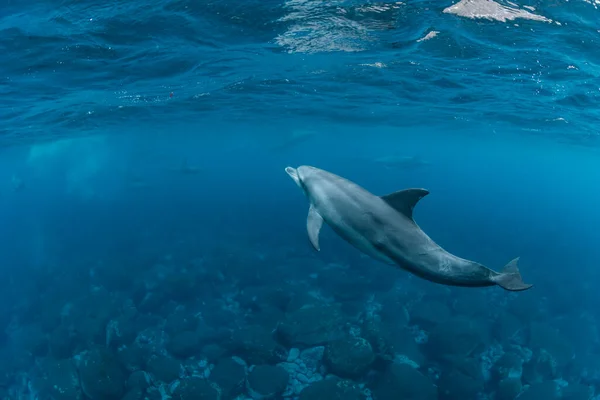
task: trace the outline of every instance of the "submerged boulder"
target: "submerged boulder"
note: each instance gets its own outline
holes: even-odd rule
[[[37,393],[39,399],[70,400],[77,400],[83,398],[80,386],[76,368],[71,360],[59,360],[47,359],[41,363],[40,367],[41,373],[37,376],[33,378],[31,383],[33,391]]]
[[[496,400],[515,400],[522,390],[523,386],[520,379],[516,378],[507,378],[499,382],[496,392]]]
[[[277,330],[278,337],[286,346],[304,348],[324,345],[331,341],[341,338],[344,334],[343,330],[344,322],[339,305],[333,304],[331,305],[324,304],[300,308],[293,312],[287,314],[285,319],[278,325]]]
[[[560,387],[553,381],[547,381],[543,382],[534,384],[529,387],[521,394],[518,397],[519,400],[557,400],[561,397],[560,394]]]
[[[438,325],[432,330],[426,347],[430,355],[438,359],[442,359],[449,356],[454,357],[465,357],[474,355],[481,351],[489,340],[488,331],[481,325],[479,321],[464,317],[457,317],[449,319],[445,322]]]
[[[246,367],[242,364],[232,358],[225,358],[218,361],[210,375],[210,380],[218,385],[222,394],[225,399],[234,398],[242,392],[246,378]]]
[[[248,375],[247,380],[247,389],[253,399],[273,399],[278,397],[285,391],[289,377],[289,373],[283,368],[278,366],[264,365],[253,367]]]
[[[594,394],[594,390],[592,387],[580,384],[574,383],[569,385],[563,389],[562,394],[562,400],[587,400],[591,399]]]
[[[424,302],[420,302],[415,305],[411,312],[411,322],[415,323],[426,330],[429,330],[439,324],[447,321],[451,315],[451,311],[447,305],[439,301],[426,301]]]
[[[375,359],[375,355],[369,342],[361,337],[349,337],[331,342],[326,348],[324,361],[332,373],[341,377],[352,378],[359,378],[368,371]]]
[[[144,393],[149,386],[148,378],[146,373],[138,370],[131,373],[127,381],[127,391],[138,391]]]
[[[86,396],[93,400],[118,399],[124,394],[127,378],[125,371],[113,353],[103,349],[94,349],[82,355],[79,366],[79,373],[82,389]]]
[[[312,383],[303,389],[300,394],[299,400],[363,400],[365,397],[357,384],[351,381],[337,378],[331,378]]]
[[[523,372],[523,361],[521,357],[515,353],[511,352],[506,352],[496,361],[492,368],[492,376],[495,380],[500,381],[505,379],[514,378],[521,379]]]
[[[400,364],[393,363],[389,367],[380,380],[376,382],[372,392],[377,400],[395,399],[410,400],[437,400],[438,396],[437,389],[431,380],[416,369],[406,364]]]
[[[287,351],[275,341],[270,331],[258,325],[252,325],[244,327],[233,332],[231,347],[232,352],[240,357],[249,364],[274,364],[285,360],[287,356]]]
[[[483,392],[484,386],[484,382],[475,379],[456,370],[453,370],[449,372],[443,373],[438,383],[438,387],[440,395],[440,400],[467,399],[476,399],[481,392]]]
[[[187,330],[174,334],[171,338],[167,347],[170,352],[175,356],[183,359],[197,355],[201,350],[201,343],[199,334],[196,332]]]
[[[171,396],[171,399],[176,400],[219,400],[220,398],[220,394],[216,388],[212,386],[209,382],[199,377],[193,377],[182,380],[175,388]]]
[[[179,378],[179,376],[181,369],[181,363],[178,361],[166,356],[156,355],[149,359],[146,367],[148,372],[155,380],[166,383],[169,383]]]

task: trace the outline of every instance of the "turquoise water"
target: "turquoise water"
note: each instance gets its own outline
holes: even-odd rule
[[[587,399],[600,395],[600,347],[597,284],[600,171],[598,136],[600,84],[599,13],[593,1],[513,2],[475,1],[459,2],[276,1],[214,2],[168,1],[116,3],[9,1],[0,7],[0,233],[0,296],[0,399],[247,399],[270,395],[277,399],[515,399]],[[378,196],[414,186],[431,191],[415,208],[415,220],[428,235],[450,252],[497,270],[519,255],[522,278],[535,286],[526,292],[510,293],[498,288],[458,288],[435,284],[365,257],[325,226],[320,236],[321,252],[312,250],[306,232],[307,201],[283,168],[313,165],[350,179]]]

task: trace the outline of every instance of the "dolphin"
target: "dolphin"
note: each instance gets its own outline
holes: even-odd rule
[[[355,183],[327,171],[310,166],[303,165],[297,168],[286,167],[285,171],[303,191],[310,204],[307,220],[308,239],[316,251],[320,251],[319,238],[320,229],[325,221],[340,236],[361,251],[375,259],[391,265],[396,265],[424,279],[437,283],[451,286],[474,287],[484,287],[497,285],[508,291],[522,291],[530,288],[534,285],[524,283],[518,268],[518,257],[511,261],[499,273],[476,262],[467,260],[449,253],[431,239],[416,223],[413,218],[413,210],[418,201],[430,193],[427,189],[411,188],[391,193],[380,197],[373,194]]]
[[[418,156],[384,156],[374,160],[374,163],[380,164],[389,169],[414,169],[430,165],[432,164],[430,162],[422,159]]]
[[[271,148],[271,151],[277,152],[286,151],[294,148],[316,137],[317,133],[311,130],[294,130],[291,135],[285,138],[282,142]]]
[[[12,183],[13,190],[14,192],[18,192],[22,191],[25,187],[25,185],[22,179],[19,177],[13,174],[11,181]]]
[[[171,169],[172,171],[180,173],[184,175],[194,175],[199,173],[200,172],[200,168],[193,166],[189,166],[187,158],[182,161],[182,163],[180,167]]]

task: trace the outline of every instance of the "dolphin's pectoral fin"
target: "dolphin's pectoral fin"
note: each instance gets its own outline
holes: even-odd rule
[[[420,188],[411,188],[391,193],[380,197],[392,207],[410,219],[413,220],[413,210],[419,200],[429,194],[428,190]]]
[[[309,240],[316,251],[320,251],[319,242],[319,233],[323,223],[323,219],[311,204],[309,211],[307,219],[307,229]]]

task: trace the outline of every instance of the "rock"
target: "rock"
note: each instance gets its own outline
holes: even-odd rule
[[[138,323],[130,316],[119,316],[118,318],[109,321],[106,330],[106,347],[109,347],[113,349],[118,349],[124,346],[131,345],[138,333]]]
[[[349,301],[364,300],[366,296],[370,291],[368,287],[369,283],[369,279],[359,276],[354,269],[350,270],[347,268],[341,268],[337,267],[327,267],[320,271],[317,278],[318,286],[325,294],[326,296],[330,296],[341,303],[344,303]]]
[[[528,323],[533,320],[545,319],[545,313],[546,315],[544,307],[541,303],[541,297],[531,292],[525,292],[520,295],[513,298],[508,305],[508,310],[523,323]]]
[[[146,367],[148,372],[152,375],[155,380],[166,383],[170,383],[176,379],[178,379],[181,368],[181,363],[178,361],[166,356],[154,355],[149,359]]]
[[[325,350],[325,346],[319,346],[311,348],[305,349],[300,353],[299,359],[301,364],[305,366],[309,370],[315,371],[320,368],[323,358]]]
[[[270,330],[271,331],[275,329],[280,321],[284,318],[284,312],[278,308],[273,306],[266,305],[257,310],[253,311],[246,314],[246,320],[248,324],[254,324],[262,326]]]
[[[462,357],[471,356],[483,350],[489,340],[488,332],[478,321],[462,317],[456,317],[436,326],[431,332],[426,348],[431,356],[436,359],[441,360],[447,356],[453,356]]]
[[[448,304],[452,304],[452,309],[455,314],[463,315],[475,319],[488,319],[493,312],[497,309],[496,305],[501,300],[494,301],[489,292],[485,291],[476,292],[468,291],[454,291],[450,297],[446,298]],[[489,304],[493,304],[492,308]]]
[[[199,336],[196,331],[184,331],[174,335],[169,342],[168,349],[173,355],[179,358],[183,359],[195,356],[197,354],[201,351],[201,344]]]
[[[325,352],[325,356],[324,360],[326,365],[330,368],[331,372],[340,377],[347,378],[359,378],[368,371],[374,360],[375,356],[370,343],[365,339],[358,337],[350,337],[343,339],[334,341],[327,345]]]
[[[212,301],[206,301],[201,308],[202,318],[203,320],[208,326],[215,327],[235,328],[238,324],[239,317],[234,310],[222,304],[222,301],[214,300]]]
[[[79,367],[79,374],[81,382],[81,387],[86,396],[93,400],[100,400],[116,398],[120,398],[124,393],[127,378],[124,370],[115,355],[106,350],[100,348],[91,350],[82,356]]]
[[[362,333],[367,340],[369,340],[378,360],[382,360],[389,361],[395,359],[415,365],[417,368],[425,362],[425,358],[420,351],[412,333],[406,327],[399,325],[392,325],[386,324],[379,321],[364,321],[362,328]]]
[[[166,323],[164,329],[169,335],[174,335],[179,332],[190,331],[195,331],[198,325],[199,321],[194,315],[184,310],[178,309],[167,318]]]
[[[54,331],[50,333],[48,340],[49,352],[54,358],[59,359],[66,359],[72,357],[77,341],[74,333],[67,328],[63,326],[58,326]]]
[[[523,371],[522,375],[524,382],[531,384],[552,380],[558,377],[558,368],[559,364],[552,354],[543,349],[534,352],[532,359],[523,366]]]
[[[287,306],[285,311],[288,313],[292,313],[306,307],[312,307],[320,305],[321,301],[317,298],[307,291],[300,291],[293,294],[290,301]]]
[[[163,281],[159,287],[161,291],[165,294],[167,298],[171,299],[179,303],[184,303],[192,301],[197,298],[202,291],[197,289],[200,285],[197,281],[196,277],[192,271],[177,271],[177,273],[172,273],[168,274],[164,277]]]
[[[355,300],[353,301],[345,301],[340,304],[340,310],[344,316],[349,317],[355,319],[359,317],[364,314],[365,310],[365,300]]]
[[[323,304],[310,307],[302,308],[288,314],[284,320],[277,326],[277,335],[284,345],[288,347],[295,347],[304,348],[324,345],[333,340],[344,337],[344,321],[339,306],[334,304],[330,305]]]
[[[278,308],[281,311],[285,311],[292,297],[289,291],[268,285],[269,286],[252,286],[244,288],[237,297],[237,301],[239,302],[241,308],[255,311],[259,311],[265,308],[274,307]]]
[[[142,371],[138,370],[131,373],[127,381],[127,390],[132,391],[132,390],[144,392],[148,388],[149,384],[146,377],[146,373]]]
[[[255,366],[248,375],[247,380],[247,388],[250,394],[253,399],[261,399],[265,398],[270,399],[275,398],[280,395],[285,391],[288,382],[289,376],[288,372],[284,369],[278,366],[264,365],[259,366]]]
[[[442,373],[441,377],[438,383],[438,388],[440,396],[439,400],[468,399],[474,399],[478,398],[479,393],[483,392],[484,386],[483,381],[478,381],[456,370],[454,370],[447,373]]]
[[[171,397],[172,400],[220,400],[220,395],[217,389],[213,387],[204,379],[197,377],[192,377],[182,380],[180,383],[175,389]]]
[[[287,356],[287,350],[277,343],[270,332],[264,328],[258,325],[250,325],[242,328],[233,332],[232,339],[232,352],[242,358],[249,364],[275,364],[285,360]]]
[[[220,387],[222,396],[226,399],[232,399],[242,392],[246,378],[246,370],[244,366],[231,358],[226,358],[218,361],[210,375],[210,380],[215,383]]]
[[[387,337],[387,341],[390,351],[394,354],[394,358],[403,357],[420,367],[426,362],[426,359],[415,340],[413,333],[404,328],[386,332]]]
[[[514,378],[509,378],[502,380],[498,383],[498,387],[496,391],[496,400],[515,400],[517,396],[521,393],[522,389],[522,384],[520,379]]]
[[[502,343],[507,342],[514,338],[522,331],[523,325],[519,320],[519,319],[510,313],[506,312],[499,316],[494,325],[493,333],[496,339]]]
[[[119,291],[124,292],[132,289],[134,282],[135,273],[132,273],[129,268],[121,265],[120,266],[114,265],[100,265],[95,270],[94,278],[98,285],[103,287],[112,292],[115,291]]]
[[[61,302],[59,303],[52,301],[48,302],[44,302],[42,305],[41,303],[42,309],[41,315],[39,316],[40,320],[40,326],[44,333],[49,333],[53,331],[60,325],[61,319],[61,311],[64,304]],[[0,319],[0,323],[3,323],[3,326],[7,326],[10,321],[11,320],[7,318],[5,322],[1,316]]]
[[[79,383],[79,378],[75,366],[71,360],[59,360],[47,359],[40,364],[41,373],[32,379],[32,388],[38,394],[38,398],[43,399],[66,400],[74,400],[81,399],[82,395]]]
[[[164,292],[154,291],[149,291],[144,287],[143,283],[136,291],[136,298],[139,298],[140,301],[136,303],[138,310],[143,313],[158,313],[164,304],[169,301],[168,293]]]
[[[297,348],[291,348],[289,352],[286,361],[291,363],[292,362],[293,362],[298,358],[300,354],[300,350]]]
[[[437,389],[430,379],[414,368],[405,364],[397,364],[393,363],[389,367],[380,380],[375,383],[373,390],[376,400],[396,399],[409,400],[437,400],[438,396]]]
[[[380,316],[381,314],[381,321],[383,325],[394,329],[406,327],[410,321],[410,317],[406,308],[406,304],[409,298],[406,296],[401,295],[394,291],[390,291],[390,292],[383,294],[380,299],[381,307]]]
[[[471,357],[456,357],[452,359],[449,359],[449,363],[453,366],[455,370],[477,381],[485,381],[484,374],[482,368],[481,360]]]
[[[211,362],[215,362],[219,359],[223,357],[226,353],[225,349],[216,344],[211,344],[206,345],[202,347],[201,354],[207,359]]]
[[[123,396],[121,400],[142,400],[143,396],[144,396],[144,392],[138,389],[133,389],[135,390],[130,390]]]
[[[563,378],[570,382],[579,382],[586,385],[595,386],[600,382],[600,359],[595,353],[590,353],[575,358],[571,362],[567,371],[567,375]]]
[[[152,326],[154,327],[149,327],[143,330],[138,334],[134,344],[139,347],[144,349],[148,354],[159,354],[163,351],[165,346],[168,341],[168,335],[161,329],[157,326]]]
[[[337,378],[331,378],[312,383],[301,391],[299,398],[299,400],[362,400],[364,397],[358,385],[350,381]]]
[[[451,315],[450,309],[444,303],[437,301],[428,301],[424,302],[420,302],[415,305],[411,312],[411,322],[415,323],[424,329],[429,330],[439,324],[447,321]]]
[[[549,354],[554,359],[558,366],[565,366],[573,357],[574,351],[568,340],[566,340],[556,328],[544,323],[533,322],[530,326],[529,333],[529,346],[534,352],[543,350]]]
[[[558,385],[553,381],[545,381],[547,382],[537,383],[532,385],[528,388],[521,394],[518,397],[519,400],[557,400],[560,398]]]
[[[587,400],[591,399],[594,393],[594,389],[592,387],[580,384],[574,383],[570,383],[567,387],[563,388],[562,396],[562,400]]]
[[[576,358],[593,353],[596,348],[600,345],[600,338],[598,334],[598,325],[593,317],[589,315],[580,315],[577,313],[571,313],[560,320],[555,321],[553,325],[557,327],[558,330],[567,342],[571,343],[576,354]]]
[[[27,325],[20,328],[11,334],[11,346],[14,346],[18,349],[31,354],[36,357],[44,356],[47,352],[48,348],[48,341],[45,334],[41,328],[41,327],[36,324]]]
[[[111,318],[115,315],[119,315],[117,300],[116,298],[103,288],[91,292],[90,295],[82,298],[74,304],[70,312],[64,318],[63,325],[68,327],[77,333],[78,339],[81,343],[92,343],[106,347],[106,329]]]
[[[523,362],[520,356],[512,352],[508,352],[504,354],[497,360],[492,369],[492,375],[495,380],[499,381],[510,378],[516,378],[520,380],[523,372]]]
[[[122,349],[117,352],[117,356],[120,362],[126,370],[130,371],[143,370],[146,366],[146,362],[150,356],[150,353],[147,348],[143,348],[137,345],[138,344],[133,344]]]

